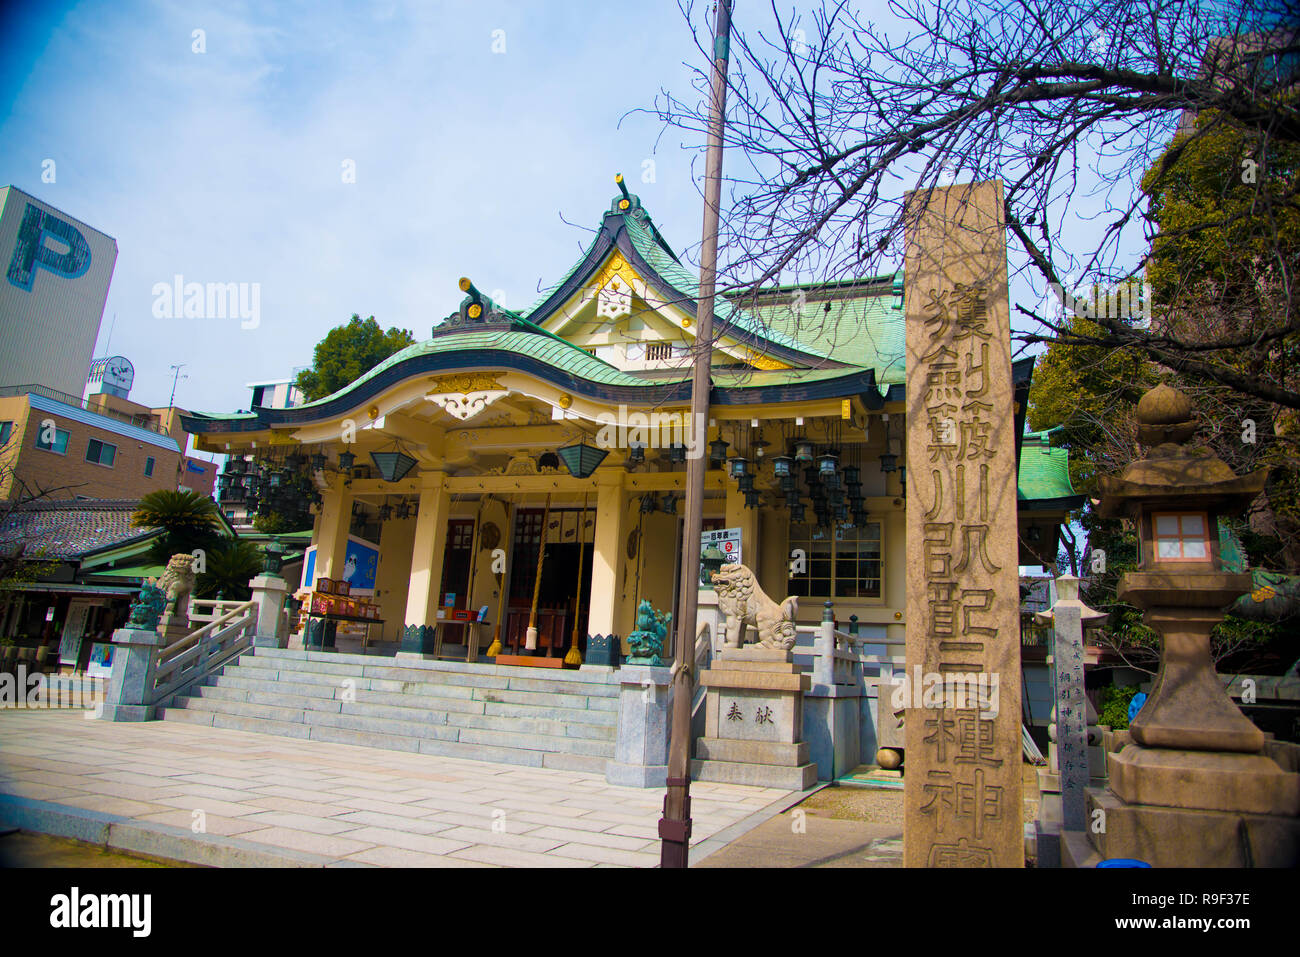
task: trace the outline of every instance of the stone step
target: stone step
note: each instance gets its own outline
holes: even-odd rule
[[[270,719],[191,710],[182,708],[170,707],[162,710],[162,719],[208,726],[381,749],[433,754],[456,758],[596,773],[603,773],[608,759],[606,755],[562,753],[523,748],[385,734],[321,725],[279,721]]]
[[[616,730],[616,715],[609,712],[580,712],[563,709],[542,709],[529,706],[513,706],[517,713],[510,715],[449,712],[438,707],[442,702],[422,703],[407,696],[384,696],[399,699],[398,705],[381,704],[371,700],[376,692],[359,692],[355,702],[333,699],[295,696],[220,686],[201,686],[190,690],[191,703],[178,698],[174,707],[194,707],[201,710],[223,710],[229,713],[289,720],[311,720],[310,718],[294,719],[275,713],[282,710],[308,711],[419,722],[465,728],[527,733],[608,741],[613,740]],[[200,703],[199,699],[231,705],[251,705],[248,709],[222,708]],[[602,723],[574,720],[566,715],[592,716]]]
[[[605,710],[589,710],[525,704],[503,704],[371,691],[357,691],[353,703],[344,702],[345,689],[337,689],[335,698],[286,693],[287,683],[271,683],[243,678],[239,675],[222,675],[214,679],[212,684],[191,688],[190,696],[339,713],[369,713],[375,716],[417,720],[428,714],[440,715],[439,721],[460,726],[507,730],[521,720],[520,730],[594,738],[612,738],[617,724],[617,712]]]
[[[495,745],[532,750],[553,751],[578,754],[612,756],[614,729],[578,725],[571,727],[560,722],[486,716],[456,715],[405,708],[388,708],[385,715],[376,713],[364,702],[338,702],[341,708],[337,712],[298,707],[286,700],[272,704],[199,695],[177,698],[172,708],[275,721],[282,724],[305,724],[381,734]],[[460,722],[468,718],[475,723],[468,727]]]
[[[314,685],[320,687],[421,695],[431,697],[508,701],[516,703],[546,703],[584,710],[590,707],[614,710],[617,705],[618,685],[539,680],[534,678],[481,676],[437,673],[411,669],[389,668],[380,673],[321,672],[291,668],[292,661],[269,659],[258,665],[241,658],[240,663],[227,666],[223,674],[294,684]],[[268,667],[268,661],[275,661],[278,667]],[[535,698],[519,697],[533,694]]]
[[[480,687],[507,687],[506,682],[515,681],[517,690],[557,690],[585,694],[617,693],[619,683],[611,672],[572,670],[553,672],[526,667],[436,660],[380,658],[375,656],[323,652],[306,652],[278,649],[256,648],[254,654],[241,659],[253,667],[367,677],[418,682],[442,682]]]

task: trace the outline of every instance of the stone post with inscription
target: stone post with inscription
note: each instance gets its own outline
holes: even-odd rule
[[[994,181],[909,193],[906,202],[905,284],[907,411],[907,605],[905,733],[906,747],[904,858],[906,866],[953,867],[1021,867],[1025,863],[1022,812],[1016,460],[1010,346],[1009,307],[1002,183]]]

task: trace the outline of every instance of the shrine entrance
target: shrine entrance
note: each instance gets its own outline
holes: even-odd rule
[[[535,587],[537,591],[537,656],[563,657],[572,639],[575,621],[578,627],[578,648],[585,654],[596,510],[575,508],[521,508],[516,512],[511,553],[507,615],[502,640],[506,654],[520,654],[524,652]],[[540,587],[537,578],[539,552],[544,531],[545,536]]]

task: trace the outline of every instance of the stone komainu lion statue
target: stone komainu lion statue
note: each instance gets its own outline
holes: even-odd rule
[[[746,624],[755,627],[758,632],[758,644],[763,647],[790,650],[796,643],[796,631],[793,619],[797,611],[797,600],[795,596],[788,597],[779,604],[766,595],[758,584],[752,571],[744,565],[733,564],[724,566],[711,577],[723,613],[727,616],[725,646],[737,648],[742,646]]]
[[[193,569],[194,555],[180,553],[172,556],[163,574],[158,577],[156,586],[165,593],[167,600],[167,610],[174,615],[186,608],[186,601],[195,587],[196,579]]]

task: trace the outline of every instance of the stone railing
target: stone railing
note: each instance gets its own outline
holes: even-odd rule
[[[112,673],[105,698],[104,717],[117,721],[151,720],[158,709],[254,645],[282,647],[285,639],[283,613],[287,584],[277,575],[261,575],[251,581],[252,600],[241,602],[194,599],[175,615],[164,615],[155,628],[124,627],[115,631]],[[195,631],[188,628],[201,623]]]
[[[156,652],[153,671],[153,685],[150,704],[155,706],[166,703],[172,697],[243,651],[251,644],[256,632],[257,614],[254,602],[250,600],[239,604],[208,624]]]
[[[236,600],[216,599],[201,599],[193,598],[190,602],[188,617],[191,623],[198,622],[212,622],[244,603]]]

